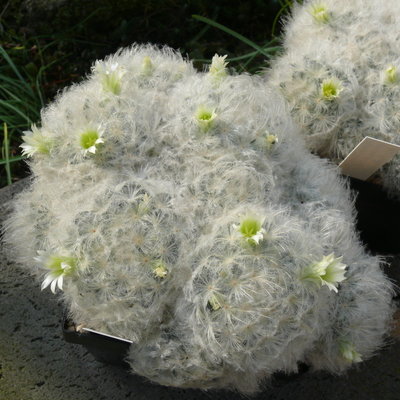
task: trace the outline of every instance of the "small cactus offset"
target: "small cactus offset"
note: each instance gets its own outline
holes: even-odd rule
[[[196,73],[190,63],[168,48],[160,49],[147,45],[123,50],[103,61],[98,61],[85,82],[70,88],[42,112],[42,124],[26,134],[24,151],[31,156],[32,186],[18,197],[15,211],[6,224],[6,241],[13,247],[16,258],[37,277],[43,289],[60,293],[73,319],[91,328],[133,341],[128,358],[133,371],[163,385],[208,389],[226,387],[250,394],[258,390],[261,381],[277,371],[296,371],[299,360],[337,373],[370,356],[382,345],[391,315],[392,286],[380,270],[379,259],[365,253],[354,230],[352,201],[345,185],[332,166],[308,153],[280,95],[257,77],[230,74],[224,57],[215,56],[208,72]],[[332,79],[325,91],[333,98],[341,92]]]
[[[284,42],[285,53],[276,60],[271,70],[266,73],[268,82],[278,88],[287,100],[290,106],[292,116],[301,127],[308,147],[315,153],[339,162],[345,158],[364,137],[369,136],[396,144],[400,144],[400,119],[398,110],[400,102],[400,70],[399,57],[400,51],[398,29],[400,18],[398,3],[394,1],[368,0],[347,1],[343,0],[309,0],[293,7],[292,15],[286,23]],[[394,196],[400,197],[400,155],[387,165],[382,168],[380,172],[384,187]]]

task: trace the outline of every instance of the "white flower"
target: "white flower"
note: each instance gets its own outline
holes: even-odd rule
[[[197,110],[196,109],[195,118],[197,123],[204,132],[206,132],[211,128],[214,123],[214,121],[217,116],[214,109],[209,108],[204,106],[199,106]]]
[[[320,3],[317,4],[313,5],[312,4],[310,11],[311,14],[314,19],[317,23],[324,24],[328,23],[330,19],[330,14],[327,8],[324,4]]]
[[[63,285],[64,277],[72,274],[75,270],[77,261],[74,257],[59,255],[58,254],[46,255],[46,253],[42,251],[38,251],[39,257],[36,257],[35,260],[41,263],[43,263],[46,268],[50,270],[46,275],[44,280],[41,286],[42,291],[50,285],[51,290],[54,294],[57,287],[61,290],[63,290]]]
[[[332,77],[324,80],[323,81],[320,88],[322,99],[330,101],[334,100],[339,97],[340,94],[343,90],[342,82],[338,79],[336,77]]]
[[[223,56],[220,56],[216,53],[212,59],[212,62],[209,69],[209,73],[214,79],[219,80],[227,76],[227,71],[226,67],[228,63],[229,62],[225,62],[227,55]]]
[[[121,91],[121,81],[123,77],[126,72],[122,67],[115,63],[108,65],[99,61],[96,61],[93,71],[98,75],[101,81],[104,91],[112,93],[116,95],[119,95]]]
[[[143,59],[142,64],[142,74],[146,76],[148,76],[153,72],[154,68],[153,64],[150,57],[149,56],[145,56]]]
[[[221,309],[222,305],[222,301],[218,295],[216,294],[212,294],[209,299],[208,301],[208,305],[210,306],[213,311],[217,311],[217,310]]]
[[[83,148],[83,155],[87,155],[88,152],[94,154],[96,153],[97,147],[100,144],[104,143],[102,136],[104,132],[102,125],[98,125],[97,127],[89,126],[88,129],[81,133],[79,139],[80,146]]]
[[[165,265],[161,260],[157,261],[156,261],[153,266],[153,272],[155,277],[160,278],[164,278],[167,276],[168,272],[168,270]]]
[[[361,362],[362,360],[361,354],[356,351],[354,345],[347,341],[341,341],[340,344],[340,351],[342,355],[347,361],[352,362]]]
[[[239,225],[234,224],[233,226],[234,230],[238,232],[243,239],[247,242],[252,245],[258,245],[260,241],[264,239],[264,236],[266,232],[264,228],[262,228],[263,222],[264,222],[264,218],[261,219],[253,216],[247,216],[243,219]]]
[[[324,256],[321,261],[312,264],[304,268],[302,272],[301,279],[303,280],[310,281],[320,286],[325,285],[331,290],[338,292],[337,287],[338,283],[346,279],[345,274],[346,265],[340,262],[343,257],[335,258],[333,252],[327,256]]]
[[[270,134],[268,133],[265,138],[266,142],[267,151],[268,150],[270,150],[277,142],[278,144],[278,137],[275,135]]]
[[[31,127],[31,131],[26,131],[22,132],[25,134],[22,138],[25,142],[20,146],[22,149],[22,155],[25,155],[29,157],[33,156],[36,153],[49,154],[52,145],[52,141],[49,136],[45,134],[39,128],[38,129],[34,123]]]
[[[398,70],[396,66],[390,65],[384,72],[383,76],[383,80],[384,84],[389,84],[387,85],[399,83],[398,82],[399,80],[399,75]]]

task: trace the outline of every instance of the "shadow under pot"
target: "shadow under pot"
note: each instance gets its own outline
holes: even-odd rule
[[[370,252],[381,255],[400,254],[400,242],[398,238],[398,234],[400,225],[400,201],[389,197],[380,185],[369,182],[362,181],[354,178],[350,178],[350,187],[355,192],[356,196],[355,206],[357,211],[357,218],[356,222],[358,231],[359,231],[361,240]]]
[[[98,361],[107,364],[117,365],[127,369],[131,368],[126,360],[129,349],[132,342],[128,340],[112,336],[86,328],[81,328],[64,315],[62,323],[63,336],[66,342],[81,345]],[[274,386],[279,386],[291,381],[298,379],[304,374],[309,371],[309,366],[303,363],[298,363],[298,373],[290,373],[278,372],[274,373],[272,381]]]

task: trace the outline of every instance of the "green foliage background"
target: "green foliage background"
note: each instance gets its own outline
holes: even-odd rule
[[[20,154],[21,133],[40,120],[40,109],[46,104],[64,87],[85,77],[93,61],[133,43],[148,43],[165,44],[177,49],[194,61],[200,71],[215,53],[228,55],[231,65],[241,72],[255,73],[267,65],[269,59],[279,51],[279,17],[285,14],[291,5],[291,0],[218,1],[196,0],[176,1],[134,0],[9,0],[0,10],[0,187],[19,179],[29,173]]]

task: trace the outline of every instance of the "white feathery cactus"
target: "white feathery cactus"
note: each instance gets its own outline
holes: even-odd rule
[[[280,96],[257,77],[228,75],[223,57],[215,57],[208,73],[196,73],[191,65],[170,49],[159,50],[151,46],[134,46],[96,64],[88,80],[67,90],[42,113],[42,126],[32,132],[52,145],[46,153],[35,148],[37,141],[29,140],[33,177],[31,187],[17,198],[16,210],[6,223],[6,240],[14,249],[15,257],[55,292],[57,285],[74,320],[94,329],[134,341],[128,357],[133,371],[163,385],[205,388],[230,387],[249,394],[257,390],[260,382],[276,371],[296,371],[299,360],[336,372],[370,356],[382,345],[391,315],[391,285],[380,270],[379,259],[365,254],[355,234],[352,203],[347,190],[334,168],[307,152]]]
[[[399,62],[400,58],[399,34],[400,14],[397,1],[369,0],[327,0],[321,1],[309,0],[300,5],[296,3],[285,27],[284,54],[275,61],[272,68],[266,75],[268,83],[280,89],[290,106],[292,116],[301,127],[308,147],[314,152],[338,162],[344,159],[357,144],[367,135],[396,144],[400,144],[400,116],[399,112],[400,96]],[[381,169],[380,174],[387,191],[395,196],[400,197],[400,154],[392,162]]]

